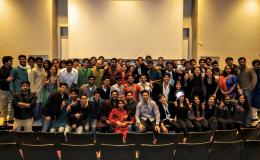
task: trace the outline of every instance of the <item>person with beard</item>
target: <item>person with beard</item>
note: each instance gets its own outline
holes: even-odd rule
[[[111,130],[111,124],[112,124],[109,120],[108,118],[110,113],[112,109],[116,108],[117,103],[118,99],[118,95],[119,96],[117,91],[115,90],[111,92],[111,98],[107,100],[106,99],[102,108],[101,115],[101,121],[106,124],[106,128],[105,126],[102,131],[105,132],[110,132]]]
[[[14,118],[15,118],[13,127],[13,131],[21,131],[21,127],[24,127],[24,131],[26,132],[30,132],[32,131],[33,115],[33,108],[35,107],[36,103],[36,98],[37,98],[35,94],[30,92],[30,82],[28,81],[23,81],[21,84],[21,89],[20,93],[14,95],[12,103],[12,106],[14,110]]]
[[[13,94],[18,93],[20,92],[21,86],[20,88],[21,82],[28,81],[29,81],[28,76],[27,69],[28,69],[26,65],[26,56],[24,55],[19,55],[18,60],[19,58],[19,65],[17,67],[13,68],[12,69],[10,75],[7,80],[7,81],[11,82],[9,84],[10,90]]]
[[[125,104],[125,108],[128,114],[128,121],[132,121],[135,122],[135,120],[136,106],[138,102],[133,99],[133,92],[131,91],[129,91],[125,93],[125,99],[126,103]],[[129,125],[129,131],[136,131],[136,127],[135,125],[131,125],[130,127]]]
[[[235,104],[231,101],[231,97],[229,95],[225,95],[224,98],[223,102],[222,100],[221,102],[217,110],[217,111],[216,115],[217,119],[220,129],[226,130],[229,129],[234,129],[234,118]]]
[[[110,77],[111,83],[111,85],[114,85],[116,82],[116,76],[119,72],[117,65],[117,60],[116,58],[112,58],[110,62],[110,65],[106,70],[104,74],[104,77]]]

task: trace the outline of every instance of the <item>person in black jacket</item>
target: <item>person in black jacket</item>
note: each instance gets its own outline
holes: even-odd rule
[[[33,108],[35,107],[36,103],[36,98],[35,94],[31,93],[30,90],[30,82],[28,81],[23,81],[21,84],[21,92],[18,94],[14,94],[13,100],[12,102],[12,106],[14,110],[14,115],[15,119],[13,127],[13,131],[20,131],[22,126],[23,128],[24,126],[24,131],[27,132],[28,132],[32,131],[33,115]]]
[[[174,131],[179,132],[180,130],[180,126],[176,121],[176,109],[173,103],[171,102],[167,102],[165,96],[162,94],[160,94],[159,97],[159,101],[158,106],[160,113],[160,120],[161,120],[160,124],[161,128],[164,133],[168,133],[168,131]]]
[[[205,106],[205,118],[208,122],[212,131],[213,131],[217,130],[218,127],[218,123],[216,117],[216,111],[217,113],[218,105],[216,103],[216,96],[215,98],[212,94],[211,96],[209,96],[208,100]]]
[[[57,116],[59,115],[61,111],[63,106],[66,105],[66,102],[68,99],[69,98],[67,93],[68,91],[68,85],[65,83],[60,83],[60,88],[58,92],[54,94],[50,95],[50,96],[47,101],[45,105],[44,112],[44,116],[45,116],[42,129],[43,132],[47,132],[49,129],[51,122],[52,121],[58,118]]]
[[[87,122],[87,121],[89,122],[87,118],[90,117],[90,113],[91,113],[89,104],[87,95],[82,94],[80,100],[73,104],[68,106],[67,110],[69,119],[68,124],[67,126],[66,124],[65,132],[77,131],[75,132],[78,133],[83,133],[84,130],[89,131],[89,125]]]

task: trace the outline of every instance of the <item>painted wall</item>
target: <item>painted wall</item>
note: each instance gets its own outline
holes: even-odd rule
[[[234,57],[236,64],[237,62],[237,58],[243,56],[247,58],[249,62],[256,58],[260,57],[260,0],[197,0],[198,4],[197,45],[197,57],[204,56],[220,56],[220,64],[223,68],[225,57],[230,56]]]
[[[77,57],[81,58],[85,57],[98,56],[102,55],[108,58],[114,57],[133,58],[140,56],[144,56],[148,54],[155,58],[162,56],[166,58],[182,58],[182,38],[183,16],[183,0],[131,0],[127,1],[117,0],[69,0],[68,6],[69,34],[69,57]]]
[[[56,33],[55,18],[54,0],[23,0],[21,4],[21,0],[0,0],[0,58],[5,55],[13,55],[16,65],[17,63],[17,58],[19,54],[34,55],[47,55],[52,59],[52,53],[55,52],[55,39],[52,35]]]

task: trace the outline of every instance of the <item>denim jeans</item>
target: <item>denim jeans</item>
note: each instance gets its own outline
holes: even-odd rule
[[[34,121],[42,121],[42,116],[43,104],[41,103],[36,103],[36,105],[34,109],[33,107]]]

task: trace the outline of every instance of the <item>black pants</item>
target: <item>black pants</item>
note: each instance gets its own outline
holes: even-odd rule
[[[220,129],[226,130],[229,129],[234,129],[234,121],[235,120],[231,119],[217,118],[218,124]]]
[[[213,117],[209,119],[208,120],[208,121],[211,131],[213,131],[213,132],[218,129],[218,122],[216,118],[217,117]]]
[[[175,121],[173,120],[166,119],[161,122],[161,123],[165,124],[163,125],[166,126],[169,131],[171,131],[180,132],[181,128],[179,124]]]
[[[209,127],[208,123],[206,119],[197,120],[195,119],[191,119],[192,124],[195,126],[195,130],[199,132],[203,131],[207,131],[209,128]]]
[[[144,130],[141,132],[151,131],[156,132],[155,129],[155,124],[156,126],[155,120],[153,121],[148,120],[150,119],[144,120],[140,119],[142,120],[140,121],[143,126],[144,126]]]
[[[181,128],[181,129],[184,133],[184,136],[187,137],[188,133],[188,131],[192,131],[194,127],[192,123],[189,119],[177,119],[177,122]]]

